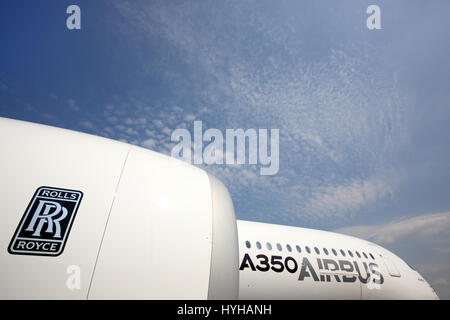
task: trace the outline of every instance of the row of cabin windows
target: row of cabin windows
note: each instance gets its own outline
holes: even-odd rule
[[[374,256],[370,253],[367,255],[365,252],[362,252],[362,257],[361,254],[357,251],[355,251],[355,253],[358,258],[362,258],[363,255],[365,257],[364,258],[368,259],[368,255],[374,260]],[[262,249],[262,245],[258,240],[255,245],[257,249]],[[268,242],[267,241],[266,246],[267,250],[272,250],[272,244]],[[282,246],[279,242],[276,245],[277,250],[281,252],[282,250]],[[286,248],[288,252],[292,252],[293,248],[288,244],[286,244]],[[302,251],[301,247],[298,245],[296,245],[295,248],[298,253],[301,253]],[[340,254],[344,257],[346,257],[346,253],[343,249],[339,249]],[[331,252],[332,252],[334,256],[338,256],[338,254],[337,250],[331,248]],[[245,242],[247,248],[251,249],[251,244],[249,240]],[[352,251],[351,250],[347,250],[347,252],[350,257],[354,257],[354,255]],[[315,247],[314,246],[314,250],[317,254],[321,254],[319,248]],[[305,249],[308,254],[311,253],[311,249],[307,246],[305,246]],[[329,255],[330,253],[326,248],[322,249],[325,254],[325,255]]]

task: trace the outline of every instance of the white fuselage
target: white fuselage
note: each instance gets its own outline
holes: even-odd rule
[[[401,259],[389,251],[373,243],[353,237],[330,232],[294,227],[238,220],[240,274],[239,285],[239,299],[437,299],[435,292],[421,276]]]

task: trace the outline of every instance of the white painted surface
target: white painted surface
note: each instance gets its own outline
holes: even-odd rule
[[[104,228],[128,149],[128,145],[101,138],[52,127],[0,118],[0,174],[1,178],[0,189],[1,198],[0,205],[1,224],[0,229],[0,299],[85,299]],[[14,233],[35,191],[42,186],[51,186],[82,191],[84,195],[74,221],[63,253],[56,257],[15,255],[8,253],[7,248]],[[81,283],[80,290],[69,290],[66,285],[68,275],[67,268],[72,265],[80,266],[81,273]]]
[[[349,236],[317,230],[237,220],[238,230],[240,258],[240,299],[437,299],[435,292],[422,277],[399,258],[387,250],[367,241]],[[384,282],[377,287],[368,285],[359,279],[359,274],[365,280],[367,276],[365,265],[370,269],[370,264],[376,264],[383,277]],[[331,259],[340,265],[341,261],[350,262],[353,266],[352,271],[331,271],[332,265],[326,270],[324,263],[325,259]],[[285,267],[282,272],[275,272],[281,268],[278,261],[285,262],[288,256],[296,260],[299,268],[293,273],[287,272]],[[309,275],[300,280],[301,267],[305,257],[317,274],[316,282],[309,268],[305,268]],[[383,256],[396,265],[397,272],[394,276],[387,270]],[[244,263],[244,257],[247,253],[255,266],[255,270]],[[343,276],[349,278],[356,277],[356,281],[343,282]],[[257,255],[265,255],[271,268],[265,272],[266,258]],[[260,250],[256,246],[257,241],[263,246]],[[300,254],[296,249],[297,244],[302,248]],[[266,243],[271,243],[272,249],[267,249]],[[294,263],[291,259],[289,268],[293,269]],[[305,251],[306,245],[310,248],[310,254]],[[287,249],[288,243],[291,247],[291,253]],[[355,262],[361,272],[356,271]],[[330,281],[327,281],[326,275],[330,275]],[[281,245],[281,251],[277,248],[277,244]],[[247,240],[250,244],[250,249],[246,245]],[[340,251],[344,249],[345,257]],[[314,252],[317,246],[319,253]],[[336,251],[337,255],[333,254],[332,249]],[[353,257],[348,253],[349,249],[352,253]],[[356,256],[357,250],[361,257]],[[258,266],[264,271],[258,270]],[[326,255],[324,248],[328,251]],[[376,274],[371,276],[377,278]],[[369,254],[373,255],[373,260]],[[363,254],[367,255],[366,259]]]
[[[213,223],[213,242],[209,290],[208,295],[208,299],[238,299],[239,289],[239,253],[237,227],[233,204],[227,188],[216,178],[209,175],[212,195]]]
[[[207,174],[201,170],[177,160],[141,148],[133,147],[128,157],[121,179],[100,252],[90,293],[88,299],[207,299],[211,253],[212,226],[211,213],[212,208],[210,187]]]

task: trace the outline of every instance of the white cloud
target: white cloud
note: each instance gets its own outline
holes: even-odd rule
[[[379,200],[384,198],[391,194],[393,187],[388,182],[377,179],[364,180],[358,179],[353,179],[350,183],[343,185],[329,186],[314,188],[306,201],[305,210],[320,216],[328,215],[347,216],[351,215],[363,206],[369,204],[374,203]]]
[[[116,129],[123,132],[127,130],[127,128],[123,125],[119,124],[115,126]]]
[[[84,121],[80,121],[79,123],[83,128],[88,129],[94,129],[94,126],[92,122],[91,121],[83,120]]]
[[[77,105],[75,100],[73,99],[68,99],[67,102],[67,104],[69,108],[70,109],[74,111],[80,111],[80,107]]]
[[[439,277],[443,274],[450,274],[450,265],[448,262],[444,262],[440,261],[439,257],[433,261],[428,260],[427,262],[423,263],[418,263],[414,265],[414,268],[416,268],[416,270],[419,270],[425,274],[427,274],[434,275],[434,279],[440,278]]]
[[[196,116],[192,114],[189,113],[185,115],[184,120],[187,121],[194,121],[196,118]]]
[[[366,225],[340,228],[334,231],[341,233],[347,234],[363,238],[382,244],[387,244],[394,243],[400,240],[408,238],[416,238],[434,236],[450,231],[450,212],[444,212],[440,213],[428,214],[394,221],[381,225],[370,226]]]
[[[164,127],[161,131],[168,136],[171,136],[173,130],[169,129],[168,127]]]
[[[152,149],[157,143],[154,139],[150,138],[142,142],[142,146],[149,149]]]
[[[103,130],[111,135],[114,135],[114,130],[112,128],[107,126],[108,127],[104,127]]]
[[[164,125],[163,121],[162,121],[158,119],[154,120],[151,122],[158,128],[163,128],[164,126]]]
[[[128,135],[137,136],[138,134],[138,132],[132,127],[128,127],[125,131]]]
[[[432,281],[432,285],[445,285],[445,286],[450,284],[449,278],[439,278],[437,279]]]
[[[135,124],[143,126],[146,125],[147,121],[147,119],[143,117],[139,117],[141,118],[137,118],[135,121]]]
[[[110,116],[105,119],[109,122],[109,123],[114,124],[117,122],[118,118],[114,116]]]

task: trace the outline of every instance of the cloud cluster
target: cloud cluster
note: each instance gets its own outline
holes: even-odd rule
[[[380,244],[390,244],[404,239],[413,238],[415,239],[427,237],[436,237],[444,233],[448,233],[450,229],[450,212],[443,212],[441,213],[427,214],[410,218],[406,218],[389,222],[389,223],[377,225],[367,225],[347,227],[336,229],[335,232],[347,234],[373,241]]]
[[[361,180],[359,179],[355,179],[344,185],[318,187],[317,189],[313,189],[309,198],[307,199],[305,207],[306,211],[310,212],[321,213],[336,216],[341,216],[345,214],[350,214],[350,216],[360,208],[365,205],[372,204],[389,196],[392,194],[393,184],[388,182],[390,180],[374,179]]]
[[[262,178],[257,175],[257,168],[250,166],[209,166],[205,168],[225,181],[238,205],[250,201],[259,205],[244,214],[262,217],[282,217],[277,222],[299,224],[308,221],[323,221],[331,216],[347,220],[368,206],[390,197],[395,190],[395,179],[385,179],[392,172],[390,160],[407,138],[404,102],[396,92],[394,77],[372,68],[371,61],[354,45],[344,51],[340,48],[323,49],[322,44],[312,42],[313,30],[300,22],[310,19],[305,12],[299,11],[298,15],[282,10],[276,13],[254,3],[225,2],[211,6],[206,4],[172,5],[168,3],[121,2],[114,4],[118,13],[126,18],[119,29],[130,43],[139,42],[139,50],[152,52],[151,69],[142,55],[143,73],[158,70],[161,77],[179,94],[160,102],[160,107],[148,106],[147,98],[118,101],[113,108],[106,108],[100,129],[102,134],[168,154],[174,145],[170,140],[170,132],[177,128],[192,128],[193,119],[204,120],[205,128],[275,128],[280,130],[280,171],[276,177]],[[261,208],[276,208],[277,213],[261,212]],[[177,61],[178,68],[171,67],[169,61]],[[305,42],[317,45],[305,48]]]

